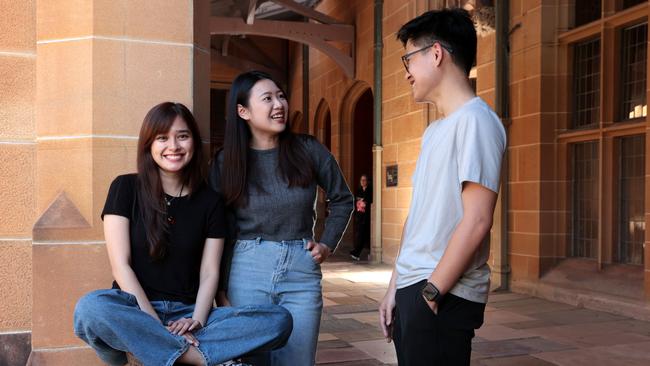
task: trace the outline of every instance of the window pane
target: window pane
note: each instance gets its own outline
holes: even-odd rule
[[[576,27],[590,22],[599,19],[601,16],[601,1],[587,0],[575,0],[575,16],[574,23]]]
[[[621,66],[621,83],[622,99],[620,120],[623,121],[646,116],[647,112],[646,90],[647,46],[647,23],[642,23],[622,30],[621,47],[623,52]]]
[[[573,257],[577,257],[596,258],[597,254],[598,224],[599,226],[598,213],[598,172],[599,168],[598,159],[598,142],[587,142],[585,143],[577,143],[572,145],[572,178],[573,204],[572,221],[573,225],[572,246],[571,244],[569,255]]]
[[[633,6],[646,2],[648,0],[623,0],[621,6],[622,4],[622,8],[620,10],[626,9]]]
[[[573,101],[572,128],[582,128],[598,125],[600,108],[600,39],[596,39],[579,43],[574,46],[574,61],[573,84],[574,88]]]
[[[643,264],[643,245],[645,237],[645,162],[645,134],[636,136],[619,138],[619,231],[619,239],[617,248],[617,260],[622,263],[635,264],[639,265]]]

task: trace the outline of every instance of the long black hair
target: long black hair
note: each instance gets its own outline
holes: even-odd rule
[[[153,107],[145,117],[139,135],[137,153],[137,195],[139,202],[140,216],[143,220],[146,233],[150,256],[154,259],[160,259],[165,256],[167,245],[165,237],[169,229],[166,218],[167,206],[164,202],[164,194],[159,169],[151,153],[151,147],[157,136],[168,132],[176,118],[180,118],[185,121],[192,135],[194,151],[191,160],[183,169],[181,173],[181,181],[185,187],[189,188],[190,194],[196,191],[205,181],[205,173],[203,161],[202,144],[198,126],[192,114],[187,107],[180,103],[164,102]]]
[[[269,80],[275,83],[285,94],[280,85],[268,74],[258,71],[250,71],[238,75],[232,83],[228,105],[223,152],[224,156],[221,178],[221,183],[226,204],[236,207],[243,207],[247,205],[248,195],[248,179],[250,175],[249,150],[252,135],[247,121],[241,118],[238,113],[238,104],[248,108],[252,89],[256,83],[262,80]],[[298,186],[305,187],[310,184],[314,176],[311,159],[308,155],[303,139],[291,131],[290,121],[288,119],[285,128],[279,135],[279,171],[290,187]],[[288,116],[287,110],[284,116]]]

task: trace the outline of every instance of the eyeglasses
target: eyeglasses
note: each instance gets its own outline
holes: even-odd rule
[[[434,40],[434,42],[433,43],[429,45],[408,53],[402,56],[401,55],[401,59],[405,68],[407,72],[409,71],[409,67],[410,57],[418,53],[428,49],[432,47],[437,43],[443,48],[449,52],[450,54],[453,53],[453,49],[449,46],[445,44],[438,40]]]

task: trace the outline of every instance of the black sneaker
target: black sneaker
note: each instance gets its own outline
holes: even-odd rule
[[[350,254],[351,259],[353,259],[355,261],[360,261],[360,257],[351,253]]]

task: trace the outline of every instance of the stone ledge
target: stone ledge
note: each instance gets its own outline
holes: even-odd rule
[[[568,288],[562,287],[556,283],[548,284],[541,282],[519,281],[512,281],[509,289],[513,292],[530,295],[552,301],[568,304],[573,306],[625,316],[644,321],[650,321],[650,303],[639,300],[626,297],[616,296],[594,291],[572,288]]]
[[[80,347],[70,347],[43,349],[33,349],[25,366],[40,366],[44,365],[51,366],[103,366],[103,364],[96,355],[93,350],[86,346]]]

